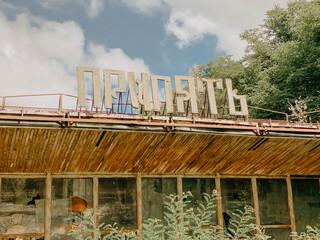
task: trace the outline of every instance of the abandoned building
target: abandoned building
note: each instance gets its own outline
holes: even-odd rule
[[[162,199],[164,195],[174,193],[180,195],[184,192],[191,191],[193,195],[192,202],[201,201],[203,192],[210,193],[215,189],[219,192],[222,198],[217,200],[217,212],[212,221],[212,225],[226,225],[226,216],[232,217],[231,213],[248,205],[254,207],[257,226],[266,228],[266,233],[280,239],[288,239],[291,231],[304,231],[306,225],[320,225],[320,193],[319,189],[320,177],[320,126],[316,124],[292,124],[285,120],[256,120],[246,117],[222,119],[200,114],[188,115],[136,114],[124,109],[128,104],[118,98],[118,103],[113,103],[111,112],[79,108],[80,98],[73,109],[63,108],[63,99],[73,96],[57,94],[58,108],[52,109],[10,106],[9,102],[14,96],[2,97],[0,120],[0,239],[18,238],[29,239],[50,239],[54,240],[67,239],[67,234],[77,223],[77,213],[90,209],[99,214],[98,222],[117,223],[121,227],[134,231],[141,229],[144,219],[153,218],[162,218],[163,203]],[[33,96],[15,96],[28,98]],[[75,99],[84,97],[79,95]]]

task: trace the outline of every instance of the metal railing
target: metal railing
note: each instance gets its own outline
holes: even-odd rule
[[[27,111],[29,110],[54,112],[60,114],[74,112],[92,113],[113,114],[124,114],[133,115],[138,114],[143,112],[133,108],[129,99],[129,93],[125,97],[121,92],[118,97],[118,102],[114,102],[112,105],[112,109],[105,109],[102,101],[99,109],[93,107],[93,100],[89,98],[85,99],[88,106],[85,108],[79,108],[78,103],[78,97],[70,94],[58,93],[50,93],[48,94],[37,94],[19,95],[1,96],[0,99],[2,98],[2,105],[0,106],[0,110],[4,111],[8,110]],[[19,101],[18,104],[8,104],[9,100],[15,100],[24,98],[33,99],[32,103],[44,103],[38,100],[40,99],[34,100],[41,97],[57,97],[54,101],[50,101],[50,105],[55,105],[56,107],[23,106],[22,105],[23,100]],[[289,123],[291,118],[297,116],[294,114],[290,114],[283,112],[272,110],[255,106],[248,105],[248,109],[254,109],[259,110],[264,112],[268,112],[278,114],[284,117],[283,121]],[[226,106],[218,107],[223,113],[220,118],[228,117],[225,113]],[[301,113],[302,115],[320,113],[320,109],[316,111]],[[208,118],[209,114],[199,114],[200,117]],[[64,107],[66,102],[70,107]],[[127,101],[123,101],[124,96]],[[215,115],[214,118],[218,118]],[[266,121],[271,119],[265,119]],[[163,109],[162,116],[164,113]],[[159,115],[162,113],[157,113]]]

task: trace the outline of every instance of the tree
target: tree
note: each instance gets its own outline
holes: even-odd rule
[[[277,5],[271,10],[266,13],[266,18],[263,24],[258,28],[247,30],[239,36],[248,43],[245,56],[238,61],[231,60],[231,56],[222,57],[218,56],[216,61],[211,60],[206,64],[202,65],[203,73],[204,77],[227,78],[233,79],[234,86],[243,94],[247,94],[248,104],[278,111],[290,113],[288,101],[293,104],[297,98],[303,99],[308,107],[308,111],[320,110],[320,0],[307,1],[303,0],[289,2],[286,8],[282,8]],[[281,117],[277,114],[251,110],[250,115],[256,118],[271,118],[275,119]],[[320,115],[312,115],[313,121],[320,119]]]

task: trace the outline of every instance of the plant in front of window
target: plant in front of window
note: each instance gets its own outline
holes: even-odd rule
[[[103,240],[107,239],[150,240],[183,240],[227,240],[231,239],[236,240],[240,239],[253,240],[266,240],[271,237],[265,235],[263,231],[254,224],[254,219],[253,215],[254,211],[251,207],[245,207],[244,211],[239,210],[233,214],[233,218],[230,221],[228,230],[224,230],[219,226],[210,226],[210,221],[215,213],[216,205],[216,201],[219,196],[216,190],[211,194],[204,194],[204,201],[198,203],[198,206],[194,208],[190,207],[191,202],[187,199],[193,195],[189,192],[183,194],[181,199],[177,194],[172,194],[164,198],[164,220],[156,219],[149,219],[144,222],[142,231],[137,233],[131,232],[125,232],[123,228],[119,229],[116,224],[112,225],[106,225],[103,223],[98,226],[95,223],[95,216],[91,212],[87,213],[79,227],[71,231],[70,236],[80,240],[92,240],[92,236],[85,236],[84,233],[89,231],[95,235],[96,239]],[[108,234],[103,235],[102,231],[108,230]]]
[[[319,240],[320,238],[320,228],[308,226],[306,226],[306,231],[299,234],[297,232],[293,232],[291,235],[292,239],[301,240]]]

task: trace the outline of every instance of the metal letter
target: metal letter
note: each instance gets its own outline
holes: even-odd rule
[[[247,104],[246,97],[245,95],[237,95],[237,89],[232,90],[232,80],[230,79],[226,79],[226,85],[228,97],[229,113],[231,115],[244,116],[248,116],[248,108]],[[241,111],[236,111],[235,105],[234,102],[234,98],[240,100],[240,103]]]
[[[209,105],[210,114],[218,114],[217,106],[216,101],[214,85],[212,84],[216,83],[217,90],[218,89],[223,89],[223,84],[222,79],[203,79],[204,82],[206,82],[208,99]]]
[[[144,111],[151,111],[150,93],[149,86],[148,75],[145,73],[141,73],[141,80],[139,79],[135,79],[135,75],[133,71],[128,73],[128,78],[130,95],[131,103],[133,108],[139,108],[139,103],[144,106]],[[136,87],[136,83],[138,86],[138,93],[137,95]]]
[[[160,100],[159,93],[158,80],[160,80],[164,81],[165,96],[166,108],[167,113],[173,113],[173,99],[172,94],[171,81],[170,77],[165,76],[161,76],[151,75],[152,96],[153,102],[154,112],[160,112]]]
[[[107,108],[111,109],[112,107],[112,96],[115,100],[116,99],[118,98],[116,94],[116,92],[124,93],[126,92],[125,73],[125,71],[104,69],[103,71],[104,77],[104,102],[105,108]],[[113,75],[117,75],[118,77],[118,88],[113,88],[112,90],[111,83],[111,76]]]
[[[177,100],[177,109],[179,113],[184,113],[184,101],[190,100],[191,102],[191,111],[194,115],[198,113],[197,103],[197,99],[196,94],[194,77],[190,76],[174,76],[175,81],[175,85]],[[183,80],[188,80],[189,92],[186,91],[182,89],[181,81]]]
[[[77,71],[78,89],[78,103],[79,107],[86,107],[85,94],[85,78],[84,73],[86,72],[90,72],[92,73],[93,87],[93,107],[96,108],[100,108],[100,102],[101,104],[100,97],[100,76],[99,69],[97,68],[81,67],[77,67]]]

